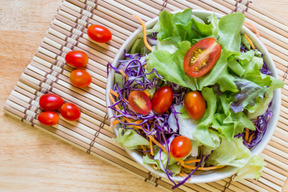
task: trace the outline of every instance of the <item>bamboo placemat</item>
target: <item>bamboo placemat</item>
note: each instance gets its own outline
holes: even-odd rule
[[[133,161],[130,157],[113,139],[115,135],[110,127],[106,109],[105,92],[107,78],[106,69],[107,62],[112,62],[117,52],[126,39],[141,25],[130,16],[134,13],[139,15],[145,22],[157,16],[161,10],[173,11],[187,8],[208,10],[226,14],[237,11],[245,14],[247,20],[254,24],[259,30],[263,41],[269,50],[277,68],[279,77],[287,83],[282,89],[282,99],[281,114],[274,134],[269,144],[262,153],[267,165],[263,170],[263,176],[258,180],[247,180],[239,182],[231,181],[232,177],[211,183],[197,184],[185,184],[174,191],[280,191],[284,185],[288,175],[288,151],[287,147],[288,129],[288,89],[287,85],[288,59],[287,51],[288,47],[288,22],[254,6],[251,1],[243,0],[213,0],[208,1],[202,0],[100,0],[64,0],[61,4],[55,17],[52,22],[31,62],[24,71],[7,101],[4,110],[8,114],[35,127],[39,128],[72,144],[89,153],[125,169],[138,176],[142,177],[144,181],[156,186],[171,189],[172,185],[167,179],[157,177]],[[59,124],[52,127],[40,124],[36,118],[40,111],[38,103],[40,95],[48,92],[52,92],[61,96],[66,101],[75,103],[81,108],[82,116],[78,122],[70,122],[60,119]],[[89,88],[77,88],[70,85],[69,76],[72,68],[65,64],[65,54],[71,50],[82,50],[88,53],[89,59],[87,70],[92,76],[93,80]],[[87,27],[92,24],[100,24],[109,28],[113,35],[112,39],[109,43],[101,44],[90,41],[87,34]]]

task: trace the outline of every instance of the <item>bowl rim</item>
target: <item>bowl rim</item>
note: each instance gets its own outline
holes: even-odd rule
[[[267,130],[261,142],[255,147],[251,151],[253,155],[257,155],[261,153],[264,149],[270,140],[272,136],[276,126],[280,114],[281,100],[281,89],[276,89],[273,96],[271,108],[273,112],[273,116],[269,122]],[[239,168],[231,167],[226,167],[216,171],[212,171],[204,172],[210,174],[201,175],[197,174],[192,176],[189,181],[186,181],[186,183],[205,183],[212,182],[226,178],[236,173]],[[266,48],[261,41],[257,38],[255,34],[251,32],[248,28],[243,25],[241,32],[245,32],[252,41],[259,51],[264,54],[263,58],[272,74],[273,77],[278,78],[277,69],[270,55]],[[121,47],[116,55],[113,60],[112,65],[114,67],[119,64],[119,59],[123,58],[124,51],[130,43],[130,48],[140,32],[142,31],[142,27],[141,27],[131,34]],[[151,166],[143,163],[143,156],[141,156],[137,153],[125,147],[123,147],[126,151],[138,164],[157,176],[168,179],[167,175],[163,172],[158,171],[154,170]],[[106,102],[107,112],[110,120],[114,112],[108,107],[112,104],[109,98],[109,91],[113,85],[114,81],[114,77],[115,71],[111,69],[107,78],[106,95]],[[217,13],[210,11],[193,9],[191,14],[205,14],[206,19],[208,15],[215,14],[219,19],[225,15]],[[154,25],[158,21],[159,15],[149,21],[145,24],[148,29]],[[179,182],[183,180],[183,178],[179,176],[172,176],[172,180]],[[113,127],[115,134],[118,135],[118,128]],[[170,12],[175,13],[182,11],[182,10]]]

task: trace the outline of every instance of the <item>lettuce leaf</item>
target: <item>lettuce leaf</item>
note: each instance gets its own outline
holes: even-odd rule
[[[118,136],[117,137],[116,141],[121,145],[128,148],[129,149],[137,149],[141,145],[149,146],[149,142],[143,137],[139,135],[136,131],[128,129],[129,130],[122,129],[124,128],[119,128]]]
[[[251,157],[249,161],[244,167],[240,168],[237,172],[237,176],[232,180],[237,181],[244,179],[258,179],[261,177],[262,173],[262,169],[265,165],[264,159],[261,157],[257,155],[255,155]]]

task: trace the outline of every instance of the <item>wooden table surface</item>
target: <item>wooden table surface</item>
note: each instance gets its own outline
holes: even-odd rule
[[[153,187],[137,177],[84,152],[62,141],[39,130],[27,125],[4,114],[2,110],[5,102],[16,83],[22,72],[29,63],[33,56],[58,7],[60,0],[0,0],[0,89],[2,93],[0,95],[0,191],[54,191],[121,191],[151,191],[160,192],[164,190]],[[258,6],[285,19],[288,18],[288,0],[253,0],[253,4]]]

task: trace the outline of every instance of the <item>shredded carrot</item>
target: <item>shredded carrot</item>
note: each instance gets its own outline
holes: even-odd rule
[[[150,145],[150,152],[152,156],[154,156],[153,145],[151,138],[149,141]]]
[[[200,162],[200,159],[196,159],[192,160],[188,160],[183,163],[187,164],[192,164],[190,163]]]
[[[144,23],[141,19],[142,18],[140,18],[136,15],[133,14],[132,16],[138,20],[141,24],[143,29],[143,39],[144,43],[148,50],[149,48],[150,52],[152,49],[150,45],[148,44],[147,40],[146,31],[146,27]]]
[[[255,49],[255,47],[253,43],[249,37],[248,38],[247,34],[245,34],[245,37],[253,49]]]
[[[180,172],[179,175],[181,177],[187,177],[187,174],[186,174],[182,172]]]
[[[249,143],[251,142],[255,132],[251,134],[248,140],[248,144]]]
[[[149,98],[150,96],[150,95],[147,90],[144,90],[144,92]]]
[[[113,122],[113,126],[114,126],[119,123],[121,122],[118,120],[114,120]]]
[[[112,93],[109,93],[109,97],[113,104],[115,104],[115,101],[111,94]],[[119,105],[114,106],[119,110],[121,109],[117,106]]]
[[[254,30],[256,34],[256,36],[259,37],[257,38],[261,40],[260,37],[259,32],[255,26],[251,23],[247,21],[245,21],[245,25],[246,24],[252,27]]]
[[[145,151],[146,151],[146,149],[144,145],[141,145],[142,150]]]
[[[245,141],[248,141],[249,135],[249,131],[246,127],[245,129]]]
[[[198,170],[210,170],[217,169],[225,167],[226,166],[214,166],[212,167],[199,167]],[[187,165],[183,164],[185,165],[181,165],[184,167],[190,169],[195,169],[198,167],[194,167]]]
[[[126,78],[127,81],[128,79],[129,78],[127,74],[120,69],[120,73]]]
[[[116,97],[118,98],[119,96],[116,92],[111,89],[110,88],[110,93]]]
[[[153,163],[153,168],[156,170],[158,170],[158,167],[154,164]]]

